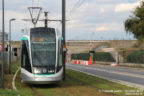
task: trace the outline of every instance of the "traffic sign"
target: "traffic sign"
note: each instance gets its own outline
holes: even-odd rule
[[[91,42],[89,45],[90,50],[94,49],[93,48],[93,44]]]
[[[4,51],[3,50],[3,44],[0,44],[0,52]]]

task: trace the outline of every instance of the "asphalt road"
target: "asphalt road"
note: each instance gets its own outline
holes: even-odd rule
[[[131,68],[123,67],[115,67],[107,66],[99,65],[87,66],[81,65],[71,64],[67,64],[66,67],[70,69],[76,70],[86,73],[97,76],[108,79],[109,80],[115,81],[126,82],[129,83],[130,86],[134,86],[135,87],[144,89],[144,70],[142,69]],[[127,85],[126,83],[124,84]]]

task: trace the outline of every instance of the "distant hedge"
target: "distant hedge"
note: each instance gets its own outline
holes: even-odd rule
[[[113,62],[115,61],[111,54],[106,52],[96,52],[98,53],[94,53],[94,58],[93,56],[94,61],[100,61]],[[71,57],[72,60],[87,60],[88,62],[90,54],[88,53],[81,53],[79,54],[72,54]]]
[[[71,59],[76,60],[89,60],[89,55],[90,57],[89,53],[81,53],[79,54],[73,54],[71,55]]]
[[[130,63],[144,63],[144,50],[138,50],[136,51],[135,51],[127,56],[127,62]]]
[[[102,61],[111,62],[115,62],[115,61],[111,54],[106,52],[96,52],[94,55],[94,61]]]

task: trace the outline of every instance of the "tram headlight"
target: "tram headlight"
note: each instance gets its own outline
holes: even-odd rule
[[[33,68],[34,75],[35,74],[41,74],[41,71],[43,71],[39,68]]]

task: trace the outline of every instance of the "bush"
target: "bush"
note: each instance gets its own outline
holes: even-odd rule
[[[106,52],[98,52],[94,54],[94,61],[100,61],[113,62],[115,61],[111,54]]]
[[[93,56],[94,61],[100,61],[113,62],[115,61],[111,54],[110,53],[102,52],[96,52],[98,53],[94,53],[94,58]],[[90,54],[88,53],[82,53],[78,54],[72,54],[71,57],[72,60],[85,60],[89,61]]]
[[[105,43],[106,48],[107,47],[110,47],[112,45],[109,43]]]
[[[71,55],[71,59],[76,60],[89,60],[89,55],[90,57],[89,53],[81,53],[79,54],[73,54]]]
[[[132,53],[127,56],[127,62],[130,63],[144,63],[144,50],[138,50]]]

